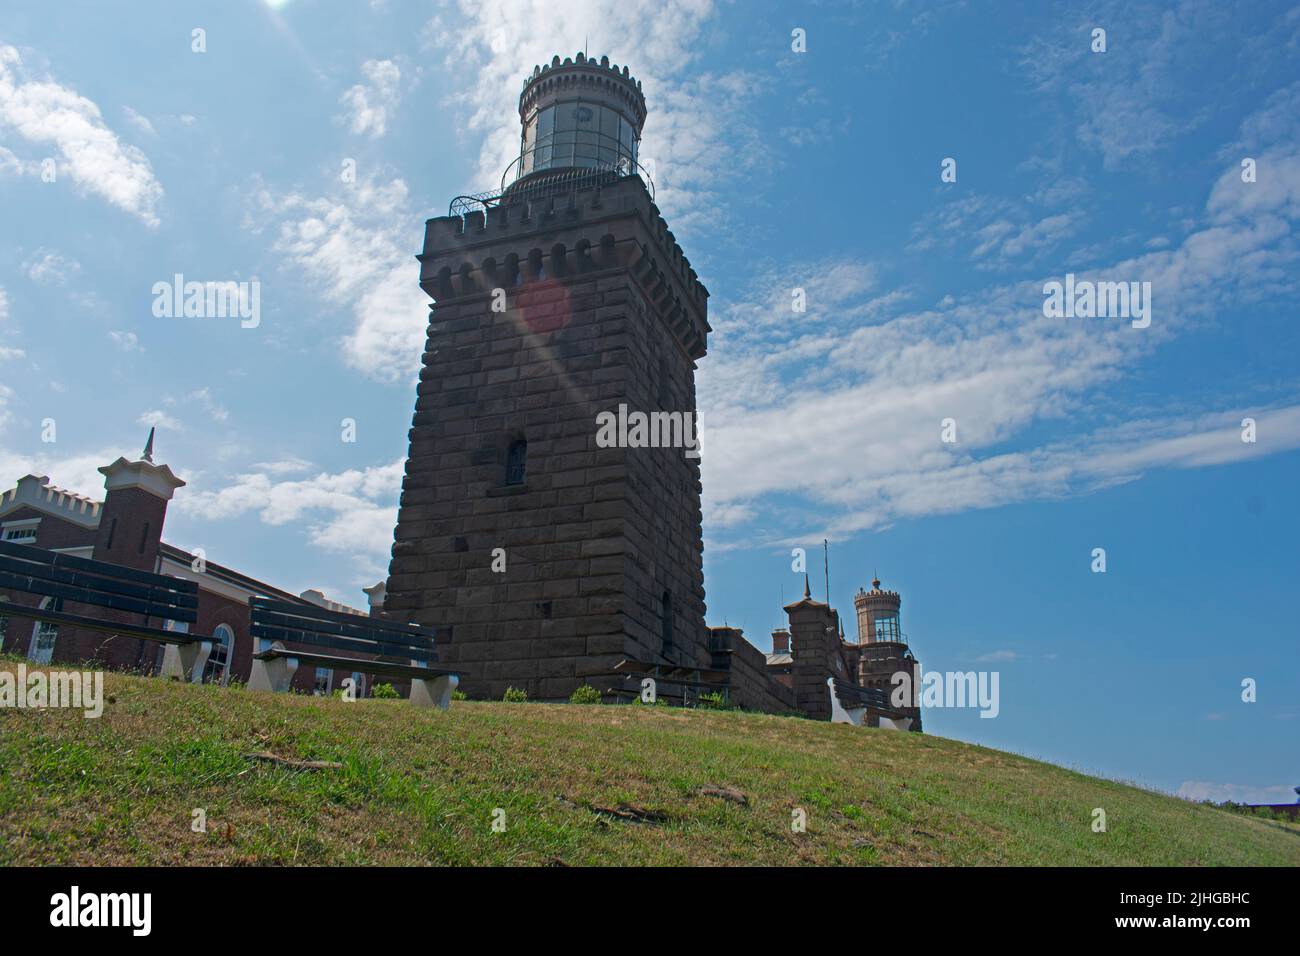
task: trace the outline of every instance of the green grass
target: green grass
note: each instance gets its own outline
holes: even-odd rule
[[[79,712],[0,710],[0,864],[534,864],[853,864],[1300,865],[1300,828],[1237,815],[997,751],[934,737],[735,712],[646,707],[455,702],[448,713],[413,709],[404,700],[345,701],[172,684],[156,679],[108,674],[104,716],[88,721]],[[340,763],[337,769],[298,771],[248,759],[252,751]],[[729,787],[743,792],[748,805],[700,793],[704,787]],[[1092,810],[1105,808],[1109,832],[1092,832]],[[191,832],[192,810],[206,810],[207,832]],[[792,810],[806,811],[807,832],[792,832]],[[505,810],[505,832],[492,831],[495,809]]]

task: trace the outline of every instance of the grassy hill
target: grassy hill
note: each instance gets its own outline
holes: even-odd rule
[[[154,679],[109,674],[104,716],[87,721],[79,712],[0,710],[0,864],[1049,864],[1300,865],[1300,828],[1247,818],[1000,752],[934,737],[734,712],[698,712],[667,708],[455,702],[449,712],[417,711],[403,701],[358,701],[255,694],[239,688],[181,686]],[[338,764],[321,769],[297,769],[247,756],[255,752]],[[1106,809],[1108,833],[1091,832],[1092,808]],[[193,809],[206,809],[207,833],[191,832]],[[807,832],[791,832],[793,809],[807,811]],[[505,832],[492,832],[494,809],[505,810]],[[0,669],[15,670],[16,660],[0,658]]]

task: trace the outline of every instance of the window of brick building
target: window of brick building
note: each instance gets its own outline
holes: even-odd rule
[[[526,474],[527,441],[523,439],[518,439],[511,444],[507,456],[506,485],[524,485]]]
[[[220,624],[213,631],[213,648],[204,669],[203,682],[226,684],[229,678],[230,660],[233,652],[234,632],[227,624]]]
[[[59,630],[58,625],[43,621],[38,621],[35,625],[28,655],[29,659],[39,664],[47,664],[51,662],[54,648],[57,641]],[[62,599],[47,597],[40,604],[41,610],[51,610],[57,612],[62,610]]]
[[[662,649],[665,656],[673,650],[673,616],[672,599],[669,591],[664,591],[660,603],[661,631]]]

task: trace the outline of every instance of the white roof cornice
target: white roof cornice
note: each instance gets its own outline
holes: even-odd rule
[[[178,488],[184,487],[186,483],[175,475],[167,465],[156,465],[145,460],[129,461],[122,456],[111,464],[98,469],[105,477],[105,487],[107,491],[129,488],[140,488],[164,500],[170,500]]]

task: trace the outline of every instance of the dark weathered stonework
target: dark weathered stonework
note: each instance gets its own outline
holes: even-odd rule
[[[434,300],[412,428],[385,603],[386,614],[449,629],[440,660],[464,670],[463,689],[473,696],[500,697],[507,686],[524,687],[534,699],[564,698],[591,675],[606,673],[622,659],[709,667],[704,611],[699,464],[677,448],[597,448],[597,415],[626,404],[630,410],[695,412],[695,362],[706,353],[707,295],[639,178],[628,177],[537,199],[522,191],[489,211],[429,220],[421,260],[420,285]],[[526,478],[521,485],[506,484],[511,445],[527,441]],[[671,645],[661,618],[664,594],[670,596]],[[494,549],[504,549],[505,572],[492,571]]]

